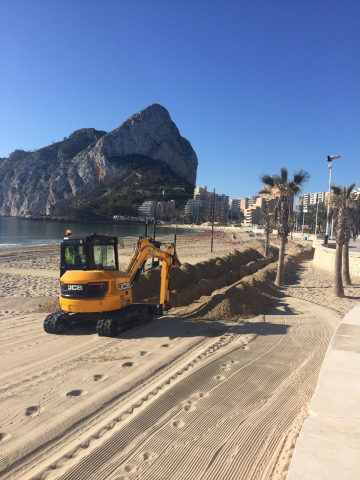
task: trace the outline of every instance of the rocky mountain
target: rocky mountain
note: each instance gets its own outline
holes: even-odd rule
[[[174,174],[190,185],[195,185],[197,166],[197,157],[188,140],[182,137],[166,109],[159,105],[153,104],[131,117],[110,133],[93,129],[80,129],[62,141],[32,152],[16,150],[7,158],[0,158],[0,215],[47,215],[53,213],[59,205],[82,201],[102,189],[112,187],[130,177],[146,159],[146,165],[151,167],[152,159],[157,168],[164,162]]]

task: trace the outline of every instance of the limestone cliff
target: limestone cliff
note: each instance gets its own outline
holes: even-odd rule
[[[197,157],[189,142],[180,135],[179,131],[165,108],[157,104],[153,104],[131,117],[116,129],[109,133],[92,129],[80,129],[62,141],[32,152],[17,150],[7,158],[0,158],[0,215],[51,214],[58,203],[68,199],[84,199],[100,185],[113,185],[118,180],[122,180],[132,173],[134,165],[128,159],[143,156],[165,162],[175,172],[194,186],[196,178]]]

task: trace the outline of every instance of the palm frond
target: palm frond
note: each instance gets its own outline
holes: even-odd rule
[[[331,188],[334,195],[339,196],[341,195],[342,191],[341,187],[339,186],[333,185]]]
[[[350,198],[350,195],[356,184],[356,182],[352,184],[348,187],[348,188],[346,192],[346,197],[349,198]]]
[[[293,181],[288,183],[288,188],[289,192],[293,195],[295,195],[301,191],[301,189],[300,185]]]
[[[304,169],[300,169],[294,173],[294,182],[301,186],[305,183],[310,179],[310,174],[306,171]]]
[[[281,167],[280,172],[281,184],[284,185],[288,182],[288,171],[286,167]]]
[[[268,174],[261,174],[259,178],[262,183],[271,187],[274,186],[274,178]]]

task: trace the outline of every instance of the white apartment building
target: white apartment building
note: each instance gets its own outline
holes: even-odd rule
[[[207,186],[202,187],[196,187],[194,190],[194,198],[188,201],[185,207],[185,215],[191,217],[193,222],[200,222],[205,220],[209,220],[212,215],[212,202],[213,192],[207,192]],[[215,217],[219,218],[228,218],[229,201],[229,197],[223,194],[215,194]]]
[[[175,208],[175,202],[176,201],[172,200],[168,202],[164,202],[148,201],[142,203],[138,210],[138,214],[139,218],[160,219],[164,215],[172,215]]]
[[[317,203],[327,203],[329,192],[319,192],[317,193],[312,193],[297,197],[296,201],[295,210],[300,213],[307,213],[316,210]]]

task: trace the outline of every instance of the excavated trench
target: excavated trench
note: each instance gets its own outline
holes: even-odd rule
[[[209,320],[249,318],[269,312],[272,300],[278,296],[278,290],[274,284],[277,268],[278,247],[272,243],[269,248],[269,256],[265,258],[262,254],[265,245],[260,241],[251,242],[251,247],[246,245],[222,258],[217,258],[204,262],[200,262],[194,265],[185,264],[179,269],[174,267],[171,272],[171,291],[170,300],[172,308],[184,307],[176,313],[183,318],[198,320],[202,319]],[[293,242],[288,242],[285,266],[285,279],[287,284],[294,283],[300,262],[313,258],[313,248],[301,246]],[[160,273],[155,269],[145,273],[134,289],[134,300],[140,302],[157,302],[160,288]],[[149,294],[144,296],[144,291]]]
[[[177,313],[182,317],[190,319],[207,320],[248,318],[268,313],[272,299],[276,298],[278,290],[273,283],[276,276],[278,248],[275,242],[269,246],[269,257],[263,257],[264,243],[260,240],[244,246],[223,257],[219,257],[192,265],[186,263],[180,268],[171,268],[170,300],[172,308],[184,307]],[[159,302],[160,280],[160,267],[146,271],[140,278],[133,289],[133,301],[155,303]],[[293,283],[297,272],[299,263],[313,257],[313,248],[305,247],[290,241],[287,247],[285,274],[286,283]],[[40,307],[38,311],[43,312],[54,312],[60,308],[58,298]]]

